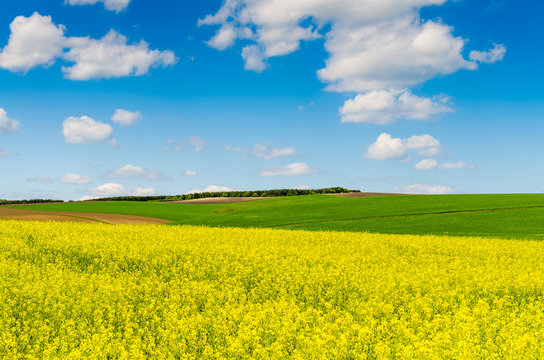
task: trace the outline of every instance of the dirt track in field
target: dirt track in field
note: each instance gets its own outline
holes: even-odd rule
[[[193,204],[228,204],[244,202],[266,199],[266,197],[218,197],[216,198],[208,198],[196,199],[180,201],[170,201],[170,203]]]
[[[34,221],[60,221],[93,223],[122,224],[140,225],[141,224],[165,224],[171,221],[148,217],[128,215],[116,214],[90,213],[70,212],[60,212],[44,211],[20,209],[15,209],[7,207],[0,207],[0,220],[4,219]]]
[[[366,197],[387,196],[402,196],[407,194],[389,193],[384,193],[364,192],[353,192],[351,193],[345,193],[329,194],[329,195],[342,197],[353,198]]]

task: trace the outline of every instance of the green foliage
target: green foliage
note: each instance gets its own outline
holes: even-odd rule
[[[155,217],[172,221],[176,224],[191,224],[196,225],[300,229],[315,230],[350,231],[365,231],[385,233],[466,235],[511,238],[544,239],[544,194],[518,194],[514,195],[462,195],[390,196],[359,198],[347,198],[325,195],[278,197],[262,200],[224,205],[203,205],[150,202],[98,202],[25,206],[25,207],[39,210],[114,213]],[[227,213],[225,209],[234,209]]]
[[[62,203],[65,202],[61,200],[45,199],[40,199],[20,200],[10,200],[0,199],[0,205],[9,205],[26,204],[30,204],[51,203]]]

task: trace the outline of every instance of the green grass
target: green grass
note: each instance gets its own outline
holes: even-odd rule
[[[175,224],[248,227],[270,227],[292,229],[347,231],[366,231],[384,233],[471,235],[511,238],[521,238],[544,239],[544,194],[504,194],[502,195],[448,195],[426,196],[397,196],[362,198],[344,198],[325,195],[318,195],[276,198],[244,203],[219,205],[205,205],[162,203],[116,202],[99,202],[31,205],[22,207],[42,210],[113,213],[147,216],[170,220]]]

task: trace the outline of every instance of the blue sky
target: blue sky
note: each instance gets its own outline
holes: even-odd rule
[[[0,18],[0,199],[42,198],[75,199],[120,195],[178,194],[199,190],[343,186],[368,191],[434,193],[544,192],[542,158],[544,121],[542,46],[543,30],[539,22],[544,6],[538,1],[354,0],[277,1],[241,0],[195,2],[171,0],[71,0],[23,1],[4,3]]]

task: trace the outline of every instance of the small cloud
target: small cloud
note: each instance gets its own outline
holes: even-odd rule
[[[399,138],[393,138],[390,134],[382,133],[378,137],[375,143],[370,145],[367,152],[363,155],[367,158],[377,160],[397,160],[405,162],[410,161],[410,152],[413,152],[421,156],[434,156],[440,153],[441,147],[440,141],[428,134],[420,135],[413,135],[412,137],[403,139]]]
[[[6,111],[2,108],[0,108],[0,135],[3,134],[13,133],[19,130],[20,128],[20,124],[17,120],[11,119],[8,116]]]
[[[438,166],[438,161],[434,159],[430,158],[428,159],[424,159],[415,164],[413,168],[419,170],[424,170],[426,171],[436,169]]]
[[[499,61],[502,61],[506,53],[506,49],[504,45],[500,44],[494,44],[494,48],[487,51],[470,51],[469,57],[472,61],[476,61],[482,63],[492,64]]]
[[[295,186],[294,189],[301,190],[309,190],[311,187],[308,185],[298,185],[300,186]]]
[[[312,168],[306,163],[294,163],[284,166],[275,166],[266,168],[261,171],[259,175],[263,177],[282,176],[295,176],[308,175],[316,172],[316,170]]]
[[[114,146],[116,146],[116,140],[112,138],[113,132],[111,125],[99,122],[87,116],[83,116],[81,117],[69,117],[63,121],[63,132],[66,142],[70,144],[87,144],[101,142],[109,142]]]
[[[230,187],[211,185],[203,189],[194,189],[186,193],[187,194],[199,193],[208,192],[227,192],[234,191]]]
[[[88,184],[92,182],[91,177],[78,174],[76,174],[68,173],[61,178],[61,182],[65,184],[76,184],[74,185]]]
[[[259,158],[267,160],[271,160],[280,157],[285,157],[295,155],[296,151],[294,147],[290,147],[276,148],[269,149],[269,143],[257,143],[251,151],[253,155]]]
[[[11,155],[11,153],[5,149],[0,146],[0,157],[7,156]]]
[[[131,0],[65,0],[65,3],[71,5],[93,5],[99,3],[103,3],[104,7],[108,10],[112,11],[119,12],[127,8]]]
[[[36,177],[27,179],[28,182],[34,182],[46,184],[47,183],[53,183],[54,181],[54,179],[48,177],[42,176],[38,176]]]
[[[141,167],[130,164],[127,164],[117,169],[111,170],[105,175],[110,178],[127,179],[135,178],[139,178],[149,180],[154,180],[164,178],[164,176],[159,172],[153,172],[148,170]]]
[[[142,119],[140,112],[132,112],[125,110],[121,109],[117,109],[111,119],[113,122],[119,124],[123,126],[127,126],[134,125],[134,124]]]
[[[453,189],[447,186],[438,186],[418,184],[411,185],[403,186],[396,187],[393,191],[398,193],[415,194],[450,194],[454,192]]]
[[[182,176],[189,178],[191,178],[198,177],[198,173],[196,171],[187,169],[183,172]]]
[[[167,143],[163,150],[164,152],[173,151],[179,152],[184,150],[189,147],[192,148],[195,153],[203,153],[207,154],[206,147],[208,141],[199,137],[195,136],[190,136],[187,141],[180,142],[176,145],[174,141],[170,139]]]
[[[445,96],[436,96],[432,98],[419,97],[408,91],[401,91],[379,90],[357,95],[354,99],[347,100],[340,110],[341,120],[344,123],[352,122],[359,123],[367,123],[380,125],[391,124],[396,122],[401,119],[428,121],[432,117],[439,114],[453,111],[448,105],[450,98]]]

